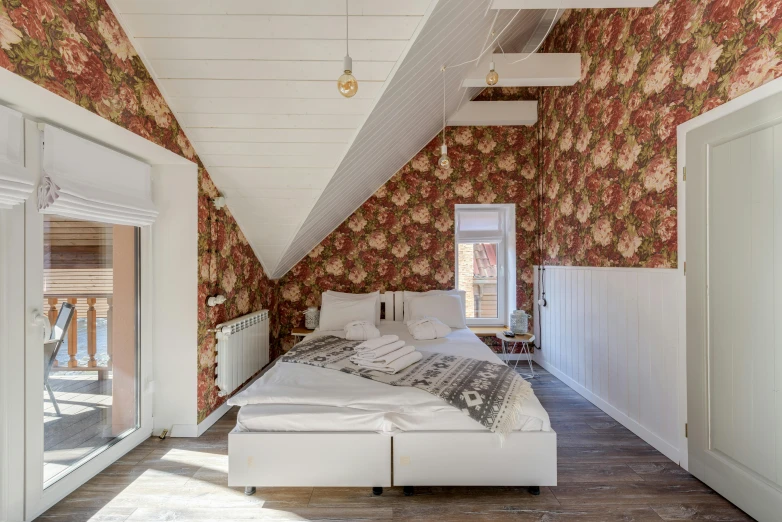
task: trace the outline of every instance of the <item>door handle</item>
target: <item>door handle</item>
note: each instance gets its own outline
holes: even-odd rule
[[[41,313],[37,310],[33,310],[32,315],[33,316],[32,323],[33,326],[40,326],[44,328],[44,341],[48,340],[51,335],[51,325],[47,316],[46,316]]]

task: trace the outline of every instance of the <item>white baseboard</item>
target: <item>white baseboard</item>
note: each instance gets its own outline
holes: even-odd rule
[[[224,415],[232,408],[226,401],[196,426],[188,426],[187,433],[193,433],[186,435],[172,435],[170,436],[185,437],[199,437]],[[277,358],[266,366],[238,390],[235,392],[238,393],[244,390],[252,384],[263,375],[276,363]]]
[[[202,422],[197,425],[196,430],[197,434],[195,436],[199,437],[214,424],[233,407],[226,401],[214,411],[206,418]],[[250,382],[254,382],[255,378],[254,380]]]
[[[550,364],[537,357],[532,360],[542,367],[557,378],[603,411],[674,462],[680,464],[680,455],[678,449],[674,447],[638,423],[603,400]]]

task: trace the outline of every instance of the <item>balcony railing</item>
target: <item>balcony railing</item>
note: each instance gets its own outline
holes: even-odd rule
[[[102,379],[111,368],[112,346],[112,312],[113,300],[111,294],[93,294],[76,295],[58,295],[46,294],[48,320],[53,326],[56,321],[60,302],[67,302],[75,307],[74,315],[67,333],[67,351],[68,357],[67,366],[60,366],[56,360],[53,369],[63,371],[98,371]],[[96,356],[98,352],[98,316],[106,318],[106,350],[108,358],[106,365],[99,365]],[[85,366],[80,365],[77,356],[79,351],[78,322],[79,317],[86,317],[87,337],[86,335],[88,360]]]

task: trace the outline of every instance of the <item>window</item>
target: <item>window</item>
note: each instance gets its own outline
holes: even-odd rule
[[[457,288],[466,292],[465,311],[468,325],[492,325],[507,326],[509,310],[514,307],[515,299],[515,205],[455,205],[456,277]]]

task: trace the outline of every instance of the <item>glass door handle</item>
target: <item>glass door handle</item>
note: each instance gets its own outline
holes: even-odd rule
[[[51,336],[51,326],[48,317],[40,313],[37,309],[32,311],[32,317],[33,315],[32,324],[34,326],[42,326],[44,329],[44,341],[48,340]]]

